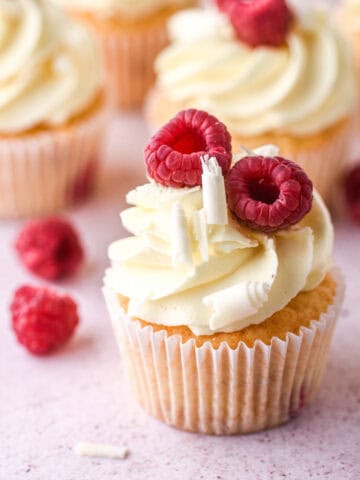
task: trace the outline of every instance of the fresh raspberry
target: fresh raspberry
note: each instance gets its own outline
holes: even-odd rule
[[[15,247],[22,261],[29,270],[35,274],[48,280],[55,280],[75,272],[83,260],[84,254],[78,235],[74,228],[70,223],[63,219],[57,218],[48,218],[50,219],[32,221],[27,224],[20,233],[15,243]]]
[[[274,232],[288,227],[299,222],[311,208],[313,187],[312,183],[303,170],[295,163],[280,157],[248,156],[237,162],[230,171],[226,179],[226,189],[229,208],[237,218],[245,223],[251,228],[265,232]]]
[[[191,187],[201,185],[202,168],[200,158],[205,154],[216,157],[224,175],[229,171],[232,157],[231,138],[225,126],[214,117],[203,111],[193,109],[189,109],[180,112],[153,136],[145,148],[145,159],[148,175],[158,183],[174,188]]]
[[[239,39],[251,47],[264,46],[280,46],[284,44],[288,33],[292,23],[293,17],[292,13],[284,0],[218,0],[218,7],[228,15]]]
[[[44,355],[58,348],[66,342],[72,335],[79,322],[76,303],[68,296],[59,294],[53,290],[29,286],[22,286],[16,291],[10,308],[12,316],[12,325],[17,337],[18,341],[23,345],[32,353],[36,355]]]
[[[347,206],[351,216],[356,222],[360,223],[360,164],[358,164],[349,171],[346,176],[345,181],[345,197]]]

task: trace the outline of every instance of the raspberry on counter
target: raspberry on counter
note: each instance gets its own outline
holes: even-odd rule
[[[351,216],[356,222],[360,223],[360,164],[358,164],[350,170],[346,176],[345,181],[345,198],[348,210]]]
[[[16,240],[15,247],[21,260],[28,270],[38,276],[48,280],[54,280],[59,279],[74,273],[80,266],[84,258],[84,252],[78,234],[72,225],[67,221],[62,218],[52,218],[30,221],[21,231]]]
[[[69,296],[61,294],[47,288],[28,286],[26,285],[19,288],[15,293],[10,307],[12,320],[12,326],[19,342],[31,353],[37,355],[44,355],[57,349],[68,341],[73,334],[79,322],[77,306],[73,299]]]

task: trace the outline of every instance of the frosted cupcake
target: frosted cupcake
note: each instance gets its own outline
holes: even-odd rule
[[[0,0],[0,217],[14,217],[46,214],[60,209],[73,202],[81,199],[91,190],[99,157],[98,149],[104,123],[104,105],[99,80],[99,63],[94,46],[86,31],[67,20],[45,0]]]
[[[121,213],[123,226],[134,235],[115,242],[109,248],[111,264],[105,275],[104,293],[128,374],[138,400],[148,413],[173,426],[190,431],[212,434],[235,434],[256,431],[276,426],[299,414],[303,407],[313,400],[320,384],[329,346],[342,298],[342,282],[332,265],[333,230],[329,214],[319,194],[313,191],[311,182],[299,166],[279,156],[276,146],[267,146],[232,157],[230,137],[224,125],[204,111],[188,110],[180,113],[152,138],[144,151],[149,182],[128,193],[127,202],[133,206]]]
[[[56,0],[78,19],[87,25],[95,35],[102,49],[105,65],[106,75],[105,80],[111,103],[117,107],[126,108],[132,108],[141,106],[145,96],[154,81],[153,63],[157,55],[168,42],[166,28],[166,20],[179,9],[197,5],[197,0]]]
[[[250,147],[266,143],[276,143],[285,155],[299,163],[307,172],[324,197],[328,199],[332,186],[346,157],[355,92],[353,67],[348,47],[324,11],[311,9],[302,13],[290,11],[283,0],[272,0],[249,2],[236,2],[225,0],[223,6],[233,6],[223,14],[217,10],[206,11],[199,9],[185,11],[172,17],[168,25],[172,44],[161,53],[156,62],[157,84],[149,99],[146,113],[151,125],[157,127],[173,116],[179,109],[191,107],[206,109],[225,122],[232,134],[234,146],[245,145]],[[263,25],[264,18],[271,20],[266,29]]]

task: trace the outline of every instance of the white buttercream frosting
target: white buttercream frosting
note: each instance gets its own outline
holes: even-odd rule
[[[192,0],[53,0],[67,9],[90,13],[105,17],[113,17],[120,16],[126,19],[137,19],[156,12],[167,7],[189,7],[193,2]]]
[[[344,0],[341,4],[343,8],[343,15],[346,19],[346,23],[345,27],[350,29],[354,32],[360,32],[360,0]]]
[[[241,225],[230,217],[226,225],[211,225],[206,222],[203,205],[203,192],[200,187],[179,189],[166,188],[155,183],[148,183],[131,191],[126,198],[132,207],[122,212],[121,217],[124,227],[134,235],[115,242],[108,248],[112,265],[105,274],[105,284],[121,295],[129,298],[128,314],[151,323],[169,326],[186,325],[197,335],[240,330],[249,325],[260,323],[287,305],[299,292],[315,288],[322,280],[332,265],[333,229],[329,214],[320,196],[315,191],[313,206],[308,215],[295,227],[269,235],[253,231]],[[185,261],[173,264],[174,234],[172,218],[175,206],[181,205],[182,224],[186,231],[181,240],[175,242],[177,248],[185,242]]]
[[[297,22],[289,34],[285,46],[276,48],[265,47],[251,48],[238,40],[228,18],[216,10],[189,9],[174,15],[168,25],[171,43],[157,58],[156,67],[159,88],[169,100],[184,107],[200,108],[211,112],[229,126],[232,132],[245,136],[259,135],[270,132],[277,132],[303,136],[315,134],[340,121],[350,114],[354,105],[355,87],[354,72],[349,48],[327,14],[322,10],[304,10],[302,20]]]
[[[89,35],[84,29],[69,20],[46,0],[0,0],[0,133],[15,133],[30,129],[42,124],[61,124],[86,109],[96,97],[100,86],[99,63],[97,52]]]

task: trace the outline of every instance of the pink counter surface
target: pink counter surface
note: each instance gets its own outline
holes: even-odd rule
[[[140,118],[134,115],[115,119],[110,129],[106,150],[106,173],[97,195],[87,204],[72,210],[68,214],[80,231],[87,250],[87,264],[77,276],[58,285],[70,292],[80,304],[81,325],[76,335],[65,349],[47,358],[34,358],[17,344],[9,325],[8,305],[14,288],[24,283],[42,283],[24,271],[13,252],[12,244],[22,222],[0,222],[0,480],[104,480],[110,479],[133,480],[228,480],[303,480],[307,479],[360,480],[360,228],[342,219],[336,222],[336,261],[343,269],[347,282],[346,300],[331,349],[328,367],[318,399],[298,418],[279,429],[242,437],[205,437],[173,430],[146,416],[134,401],[125,382],[120,359],[101,293],[102,274],[107,264],[106,248],[111,241],[124,235],[119,218],[119,211],[124,208],[124,194],[132,187],[144,181],[142,149],[148,133]],[[77,457],[72,450],[78,441],[90,441],[125,446],[130,450],[127,460],[108,460]]]

